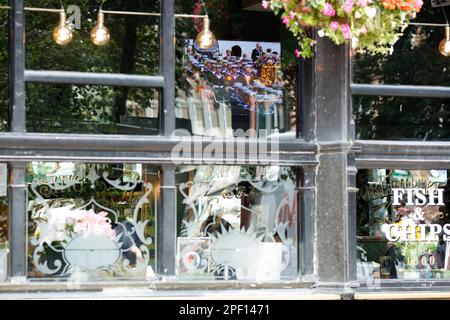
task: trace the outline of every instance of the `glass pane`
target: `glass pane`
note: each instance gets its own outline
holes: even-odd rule
[[[180,280],[229,280],[274,281],[282,279],[296,279],[298,275],[297,255],[298,251],[298,195],[296,191],[296,170],[285,167],[216,166],[179,166],[177,174],[178,198],[177,203],[178,219],[177,266],[177,275]]]
[[[243,2],[210,0],[205,2],[211,22],[211,30],[219,41],[212,49],[202,50],[194,40],[203,27],[202,19],[177,19],[177,88],[176,115],[179,129],[185,129],[191,134],[203,136],[232,137],[236,130],[252,130],[247,134],[252,137],[265,137],[271,134],[286,138],[295,138],[298,89],[298,61],[294,55],[297,42],[282,24],[280,19],[270,12],[255,11],[256,6],[249,7]],[[177,12],[190,13],[204,13],[199,2],[179,1],[175,2]]]
[[[105,14],[105,25],[110,33],[110,40],[105,46],[98,46],[93,44],[90,37],[91,31],[97,24],[97,14],[101,1],[90,0],[72,2],[64,2],[67,10],[67,18],[73,26],[73,39],[69,44],[61,46],[56,43],[52,37],[53,30],[59,25],[59,13],[32,12],[28,11],[26,15],[26,65],[28,69],[45,70],[57,70],[91,72],[102,72],[136,74],[157,74],[159,70],[159,17]],[[159,0],[136,0],[134,1],[109,1],[104,3],[103,10],[133,11],[142,12],[159,12]],[[59,8],[59,2],[47,0],[32,0],[25,2],[28,7],[48,8]]]
[[[124,134],[155,135],[159,134],[159,91],[151,89],[125,88],[117,88],[98,86],[53,85],[41,84],[27,84],[27,131],[32,132],[54,133],[105,134]]]
[[[375,170],[359,170],[357,176],[357,186],[359,190],[357,197],[357,234],[358,276],[359,280],[373,281],[377,279],[402,279],[406,280],[429,279],[450,279],[450,248],[448,244],[450,240],[449,191],[449,170],[399,170],[377,169]]]
[[[75,281],[106,280],[113,278],[134,278],[143,279],[154,276],[155,260],[155,232],[158,188],[159,182],[158,167],[137,164],[90,164],[66,162],[51,163],[47,162],[33,162],[28,165],[26,178],[28,189],[28,278],[48,278],[53,277]]]
[[[7,257],[9,247],[8,244],[8,216],[9,212],[8,208],[7,185],[7,164],[3,163],[0,163],[0,282],[6,281],[8,273],[7,272],[7,268],[8,264]]]
[[[404,31],[404,35],[401,38],[395,45],[392,55],[383,56],[379,55],[372,56],[367,54],[355,56],[353,69],[354,73],[354,82],[358,83],[420,85],[429,85],[450,86],[450,74],[448,71],[448,58],[441,55],[438,48],[441,40],[445,38],[445,27],[416,26],[410,26]],[[442,8],[449,14],[450,12],[448,7],[438,7],[432,8],[429,2],[424,1],[424,5],[414,22],[423,23],[438,23],[445,24]]]
[[[8,131],[9,113],[9,87],[9,63],[8,50],[9,46],[8,43],[9,21],[8,14],[9,14],[8,10],[4,10],[0,9],[0,131]],[[0,6],[8,5],[8,1],[0,0]]]
[[[353,109],[356,127],[356,139],[382,140],[450,140],[450,99],[407,98],[400,97],[354,96],[353,101]]]

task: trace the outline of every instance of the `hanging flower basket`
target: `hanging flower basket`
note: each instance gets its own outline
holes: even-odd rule
[[[423,0],[271,0],[262,2],[262,6],[266,9],[281,15],[282,21],[286,26],[299,40],[299,49],[295,50],[296,57],[310,58],[313,54],[313,47],[316,43],[306,31],[311,28],[317,28],[319,37],[327,37],[340,46],[348,41],[352,43],[352,48],[360,52],[366,52],[372,54],[390,54],[393,50],[393,46],[399,38],[411,19],[422,9]]]

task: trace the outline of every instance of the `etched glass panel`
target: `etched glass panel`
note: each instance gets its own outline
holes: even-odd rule
[[[41,162],[32,162],[27,169],[28,201],[29,269],[28,276],[32,278],[57,277],[73,281],[85,281],[114,278],[134,278],[143,279],[154,276],[155,254],[155,236],[156,197],[158,182],[158,171],[156,167],[137,164],[89,164],[66,162],[57,163]]]
[[[265,167],[239,166],[179,166],[177,180],[179,193],[178,200],[179,233],[177,253],[177,275],[179,279],[222,280],[277,281],[281,279],[293,279],[297,277],[297,253],[298,195],[296,189],[296,169],[275,166]]]

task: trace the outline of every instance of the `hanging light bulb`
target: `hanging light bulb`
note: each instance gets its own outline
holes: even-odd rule
[[[66,45],[72,41],[73,37],[73,33],[70,27],[67,25],[66,20],[66,14],[63,8],[60,13],[60,21],[58,26],[54,29],[53,34],[53,38],[56,43],[60,45]]]
[[[448,24],[445,28],[445,38],[440,42],[439,47],[440,54],[447,57],[450,56],[450,27]]]
[[[216,38],[214,34],[210,31],[210,21],[208,17],[207,17],[205,18],[204,19],[204,26],[202,31],[197,35],[196,40],[196,41],[198,45],[201,49],[210,49],[214,47],[216,43]]]
[[[108,29],[104,24],[104,14],[102,10],[99,10],[98,15],[97,24],[91,32],[91,40],[95,45],[99,46],[103,46],[105,45],[109,42],[110,38],[110,33]]]

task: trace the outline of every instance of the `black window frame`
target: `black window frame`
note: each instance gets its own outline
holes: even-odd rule
[[[173,135],[175,128],[175,44],[173,40],[175,36],[175,0],[160,0],[161,17],[160,22],[160,63],[159,74],[150,76],[138,75],[36,70],[27,70],[25,64],[25,31],[24,0],[10,0],[10,36],[9,40],[10,74],[10,131],[0,133],[0,161],[8,163],[9,171],[8,195],[9,203],[9,230],[10,248],[8,273],[11,278],[22,278],[26,280],[27,274],[26,194],[25,171],[27,163],[31,161],[63,161],[107,163],[131,163],[158,164],[161,168],[161,196],[157,219],[157,271],[158,276],[175,277],[175,253],[177,234],[175,166],[170,158],[173,147],[186,139]],[[26,83],[69,84],[135,87],[151,88],[161,90],[159,110],[160,124],[160,135],[152,136],[99,135],[33,133],[27,132],[26,125]],[[314,140],[314,130],[310,117],[313,113],[309,103],[298,103],[297,131],[305,132],[304,139],[280,140],[278,150],[270,150],[270,142],[268,153],[276,153],[278,160],[270,165],[294,166],[299,168],[299,176],[308,177],[299,182],[299,190],[302,195],[300,213],[301,225],[299,249],[299,275],[314,274],[314,244],[313,240],[315,207],[315,186],[314,171],[317,166],[317,146]],[[247,154],[246,159],[231,158],[224,153],[222,157],[224,165],[241,164],[261,164]],[[250,139],[232,139],[236,150],[242,150],[241,145],[248,152],[250,144],[255,143]],[[301,102],[309,90],[304,81],[300,81]],[[302,61],[300,70],[302,79],[311,76]],[[213,141],[201,138],[204,146]],[[192,137],[190,141],[194,142],[196,138]]]
[[[26,246],[26,199],[25,168],[28,161],[61,161],[159,164],[162,169],[161,201],[157,219],[157,273],[161,276],[175,276],[176,208],[175,166],[170,159],[171,150],[182,140],[172,134],[175,130],[175,18],[174,14],[175,0],[161,0],[160,41],[160,74],[152,76],[25,70],[24,25],[24,0],[10,0],[10,132],[0,133],[0,161],[8,163],[10,169],[8,195],[9,200],[10,260],[9,275],[13,278],[25,278],[27,273]],[[300,62],[299,100],[297,106],[297,129],[301,136],[291,140],[281,140],[277,151],[278,161],[271,164],[300,167],[299,176],[300,211],[299,266],[300,284],[315,282],[319,285],[338,287],[359,286],[356,276],[356,174],[358,169],[390,168],[395,169],[450,169],[450,142],[356,140],[352,108],[352,96],[359,95],[443,98],[450,98],[450,87],[426,86],[357,84],[352,82],[352,57],[349,45],[335,46],[329,39],[317,37],[313,30],[313,36],[317,41],[314,58]],[[160,134],[156,136],[95,135],[26,133],[25,84],[30,82],[61,84],[90,84],[111,86],[137,86],[161,90],[160,115]],[[242,160],[223,155],[223,165],[242,164]],[[232,142],[248,150],[252,140],[236,139]],[[203,138],[202,142],[205,146],[212,141]],[[402,287],[403,283],[396,283],[394,288]],[[420,281],[416,281],[415,287],[421,287]]]
[[[355,123],[353,120],[350,125],[352,134],[350,138],[354,141],[352,148],[353,152],[352,160],[354,167],[349,169],[352,173],[351,183],[356,187],[356,174],[359,169],[384,169],[415,170],[450,169],[450,141],[376,140],[370,140],[356,139]],[[450,87],[446,86],[410,85],[354,83],[351,73],[350,86],[352,96],[377,96],[419,98],[434,98],[439,99],[450,98]],[[356,286],[360,286],[362,291],[379,290],[409,290],[413,288],[434,287],[450,286],[450,280],[428,280],[424,279],[411,281],[401,280],[384,279],[380,281],[381,287],[370,288],[363,280],[359,281]],[[356,218],[356,197],[350,205]],[[351,99],[350,106],[353,115],[353,99]],[[356,242],[356,219],[354,236]]]

